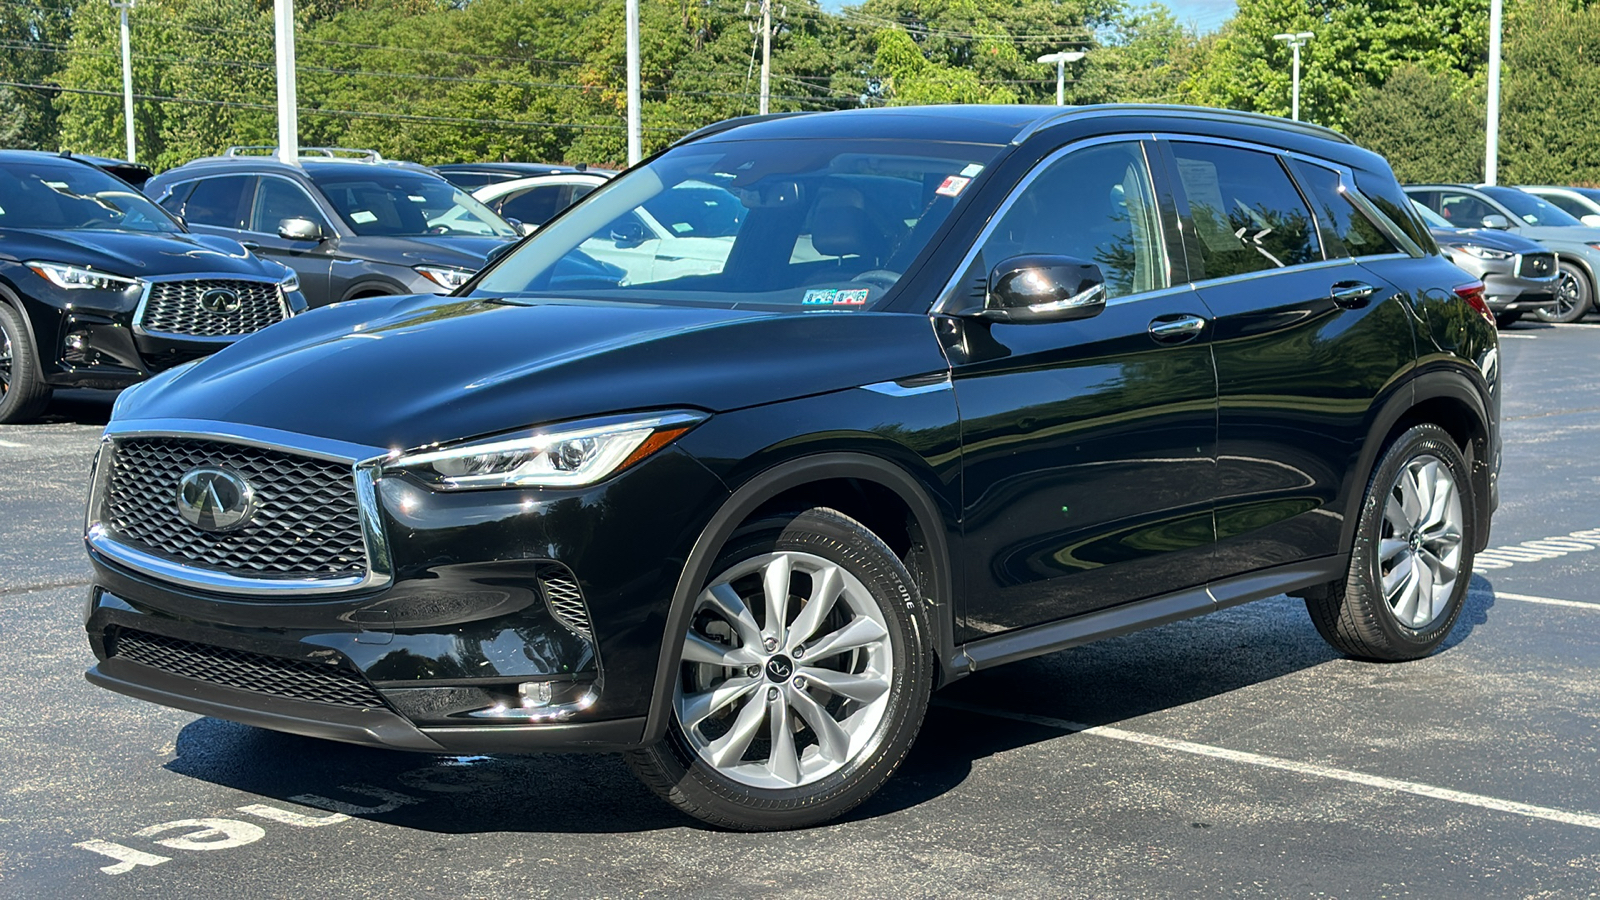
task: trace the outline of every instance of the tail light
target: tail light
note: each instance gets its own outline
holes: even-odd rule
[[[1495,321],[1494,315],[1486,300],[1486,285],[1481,281],[1475,281],[1456,286],[1453,290],[1456,295],[1465,301],[1492,325]]]

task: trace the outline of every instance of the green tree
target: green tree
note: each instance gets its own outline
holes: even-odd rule
[[[0,79],[0,146],[27,149],[57,149],[55,107],[52,101],[53,90],[47,87],[27,87],[53,84],[63,63],[62,57],[72,32],[72,16],[69,6],[50,0],[0,5]]]
[[[1348,134],[1360,144],[1386,157],[1402,182],[1453,182],[1476,183],[1482,179],[1483,159],[1484,99],[1482,85],[1469,82],[1465,76],[1449,71],[1431,72],[1417,65],[1396,68],[1381,87],[1366,87],[1360,92],[1348,125]]]
[[[1600,6],[1581,4],[1561,5],[1524,1],[1513,6],[1508,16],[1504,62],[1500,181],[1507,183],[1600,184],[1600,125],[1595,112],[1600,96]]]

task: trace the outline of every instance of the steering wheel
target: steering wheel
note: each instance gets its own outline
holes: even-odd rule
[[[858,274],[851,278],[850,282],[863,282],[887,290],[893,286],[901,277],[902,273],[884,269],[871,269]]]

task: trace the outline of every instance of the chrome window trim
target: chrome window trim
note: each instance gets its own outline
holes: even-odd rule
[[[380,464],[392,455],[388,450],[260,427],[207,420],[179,419],[152,419],[121,422],[113,420],[106,429],[97,455],[85,523],[85,542],[93,557],[138,573],[192,589],[235,596],[279,597],[284,596],[310,597],[375,590],[387,587],[393,580],[392,557],[379,512],[376,490]],[[174,562],[116,542],[100,519],[111,468],[106,462],[114,456],[116,440],[140,437],[167,437],[230,443],[350,464],[363,536],[366,575],[334,578],[263,579],[238,576]]]
[[[1035,164],[994,211],[939,293],[938,298],[928,315],[955,315],[952,308],[960,305],[958,292],[959,283],[994,230],[1024,191],[1046,170],[1062,158],[1076,151],[1110,143],[1136,143],[1145,161],[1147,182],[1152,196],[1158,229],[1162,228],[1159,196],[1155,188],[1153,167],[1143,143],[1155,137],[1146,131],[1092,137],[1073,142],[1056,149]],[[1173,287],[1173,271],[1164,236],[1157,243],[1161,257],[1161,271],[1165,284],[1159,288],[1108,300],[1107,305],[1129,298],[1142,298],[1156,295]]]
[[[226,345],[237,341],[248,335],[221,335],[205,336],[147,330],[143,325],[152,287],[158,283],[213,280],[232,281],[248,281],[275,286],[280,308],[283,314],[281,321],[294,317],[280,280],[253,274],[203,272],[140,277],[143,286],[131,320],[131,329],[137,335],[179,341]]]

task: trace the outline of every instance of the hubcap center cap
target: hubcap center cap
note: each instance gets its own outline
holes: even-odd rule
[[[769,659],[766,665],[766,674],[770,681],[777,683],[786,682],[793,674],[795,667],[792,661],[786,656],[780,654]]]

